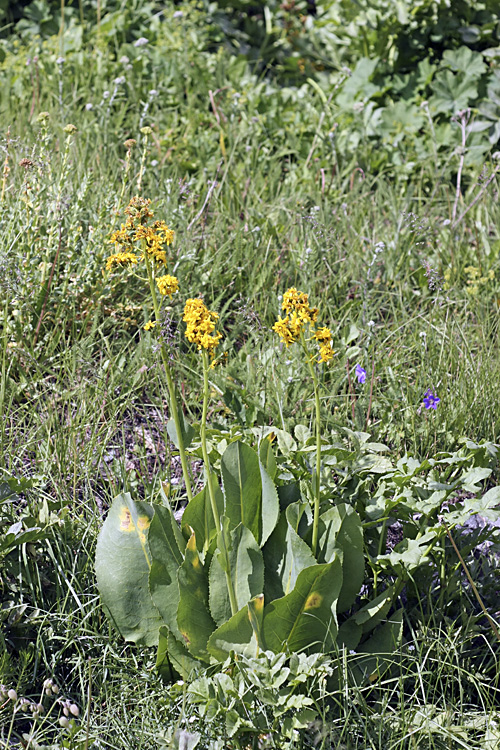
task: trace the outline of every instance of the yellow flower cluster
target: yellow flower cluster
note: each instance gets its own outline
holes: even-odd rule
[[[159,290],[162,295],[171,297],[174,293],[178,291],[179,286],[178,279],[175,277],[167,274],[163,276],[156,278],[156,282]]]
[[[289,316],[295,315],[300,321],[315,323],[318,315],[318,308],[310,308],[308,300],[308,294],[298,291],[293,287],[286,291],[283,297],[282,308],[287,314]]]
[[[332,342],[332,335],[330,329],[326,327],[323,327],[314,332],[314,337],[319,344],[320,354],[319,362],[327,362],[333,359],[334,352]]]
[[[219,316],[216,312],[208,310],[201,299],[187,299],[185,306],[183,320],[187,323],[185,334],[188,341],[196,344],[198,349],[206,349],[213,359],[215,350],[222,337],[220,332],[214,333],[216,322]]]
[[[308,324],[313,332],[318,316],[318,309],[309,305],[308,294],[299,291],[293,287],[286,291],[283,297],[282,308],[286,315],[283,319],[280,315],[273,328],[287,347],[298,340],[305,325]],[[319,362],[327,362],[333,358],[334,350],[333,351],[331,332],[328,328],[323,327],[314,332],[314,338],[318,342],[320,350]]]
[[[136,264],[138,261],[137,255],[132,252],[118,252],[108,257],[106,263],[106,270],[110,271],[116,266],[129,265]]]
[[[125,224],[111,235],[109,242],[114,245],[118,252],[107,261],[106,267],[109,271],[116,265],[129,265],[143,259],[144,254],[139,257],[134,252],[137,242],[141,245],[144,253],[160,264],[167,265],[167,255],[163,247],[172,243],[175,234],[164,221],[156,221],[151,225],[147,225],[154,215],[150,207],[151,200],[140,197],[134,196],[125,210],[127,217]],[[120,262],[111,259],[121,257]]]

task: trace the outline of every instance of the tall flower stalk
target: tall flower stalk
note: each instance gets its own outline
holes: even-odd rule
[[[178,280],[169,274],[159,275],[161,269],[167,265],[167,256],[164,246],[170,246],[175,233],[162,221],[150,222],[154,215],[150,208],[150,200],[135,196],[125,210],[127,217],[125,224],[112,234],[110,241],[115,247],[115,253],[108,257],[105,268],[110,271],[117,267],[137,265],[139,261],[144,260],[154,311],[154,321],[150,321],[143,327],[148,330],[161,325],[161,306],[158,295],[172,297],[178,290]],[[188,502],[192,500],[193,495],[176,392],[165,344],[161,341],[160,352],[168,388],[170,413],[175,425],[179,453]]]
[[[318,538],[320,503],[321,442],[321,417],[319,391],[319,383],[314,363],[328,363],[333,357],[334,353],[330,329],[325,327],[315,328],[318,316],[318,309],[309,305],[308,295],[292,287],[285,293],[283,298],[282,309],[286,314],[284,318],[279,317],[273,328],[279,335],[287,348],[296,341],[300,341],[313,383],[315,404],[316,462],[313,489],[314,507],[313,505],[312,553],[316,555]],[[309,349],[311,340],[319,346],[319,358],[316,362],[316,354]],[[306,330],[310,335],[306,337]]]
[[[218,313],[208,310],[201,299],[188,299],[185,306],[183,319],[186,324],[185,335],[189,342],[194,343],[201,352],[203,372],[203,397],[202,414],[200,428],[200,438],[206,477],[206,483],[218,538],[218,546],[223,555],[227,555],[227,547],[224,528],[218,511],[208,450],[206,434],[208,406],[210,392],[209,385],[209,370],[213,367],[216,348],[223,335],[219,332],[215,333],[215,328],[218,317]],[[233,616],[238,610],[236,596],[229,566],[225,564],[224,568],[231,610]]]

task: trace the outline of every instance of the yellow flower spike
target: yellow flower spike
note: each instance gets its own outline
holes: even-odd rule
[[[178,292],[179,287],[179,283],[177,278],[173,276],[167,274],[156,278],[156,282],[159,290],[162,295],[171,297],[174,293]]]
[[[189,342],[197,345],[198,350],[204,349],[207,350],[213,359],[215,350],[222,338],[222,334],[218,332],[212,335],[215,329],[215,323],[219,317],[217,313],[209,310],[204,304],[202,299],[189,299],[186,301],[183,319],[186,324],[186,328],[185,335]]]
[[[319,380],[314,366],[315,358],[309,349],[308,342],[315,340],[319,345],[319,363],[331,361],[334,353],[330,328],[324,327],[314,330],[318,315],[318,308],[310,307],[307,293],[298,291],[294,286],[287,290],[283,296],[282,308],[286,315],[284,319],[279,317],[273,328],[280,336],[287,347],[296,341],[300,340],[314,387],[316,447],[316,463],[313,487],[314,504],[313,509],[313,523],[311,545],[311,550],[314,556],[317,550],[321,493],[321,409],[319,393]],[[304,336],[304,328],[307,324],[309,328],[309,337]]]

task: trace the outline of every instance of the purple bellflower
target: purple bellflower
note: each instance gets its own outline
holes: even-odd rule
[[[440,401],[440,398],[434,394],[432,390],[428,389],[424,395],[423,404],[426,409],[437,409],[437,406]]]
[[[366,380],[366,371],[365,369],[360,366],[362,365],[357,364],[355,370],[355,374],[359,383],[364,384]]]

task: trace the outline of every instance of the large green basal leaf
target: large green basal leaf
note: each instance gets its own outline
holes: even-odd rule
[[[200,662],[190,655],[185,646],[174,637],[167,627],[161,626],[159,632],[159,641],[157,654],[156,667],[163,680],[167,681],[171,681],[175,678],[172,674],[172,667],[184,680],[188,680],[192,674],[200,668]]]
[[[315,651],[327,651],[331,649],[337,634],[336,603],[342,584],[342,564],[339,556],[327,564],[317,564],[303,570],[299,575],[294,589],[286,596],[271,603],[265,607],[263,625],[263,638],[267,648],[277,653],[281,651],[300,651],[304,649]]]
[[[181,635],[177,626],[177,613],[180,597],[178,581],[178,570],[184,559],[185,542],[177,523],[169,507],[155,506],[155,512],[149,528],[148,541],[152,562],[149,577],[150,592],[154,603],[167,627],[180,639]]]
[[[261,503],[261,534],[259,540],[260,546],[263,546],[272,533],[278,521],[280,512],[280,508],[278,495],[276,487],[263,464],[259,461],[260,474],[262,490]]]
[[[232,614],[226,579],[226,571],[230,571],[238,610],[244,606],[255,596],[262,594],[264,586],[264,563],[262,553],[251,531],[241,524],[229,532],[228,520],[223,516],[224,534],[225,538],[224,551],[219,547],[212,559],[209,576],[209,600],[210,610],[213,618],[219,626],[231,618]]]
[[[389,617],[389,619],[378,628],[369,639],[362,644],[357,650],[361,656],[353,662],[352,673],[357,684],[375,683],[395,662],[394,654],[398,651],[401,642],[403,610],[399,609]]]
[[[188,504],[184,512],[182,519],[182,528],[189,527],[195,532],[197,548],[200,552],[206,552],[208,549],[212,540],[217,534],[217,530],[214,519],[212,509],[208,487],[206,485]],[[215,474],[212,474],[212,486],[214,490],[216,504],[220,517],[224,511],[224,499]]]
[[[208,650],[218,661],[224,661],[232,652],[249,657],[255,657],[263,647],[263,643],[257,640],[261,631],[263,606],[264,600],[263,595],[256,597],[216,630],[210,637],[208,644]]]
[[[253,449],[238,440],[228,446],[221,459],[221,466],[225,499],[225,514],[230,520],[234,528],[241,522],[253,533],[256,540],[260,540],[260,531],[261,527],[260,518],[261,482],[259,460]]]
[[[336,553],[336,547],[343,550],[343,585],[338,599],[337,610],[340,614],[353,605],[363,583],[365,570],[364,556],[363,533],[361,521],[357,513],[350,505],[340,504],[331,508],[320,516],[319,522],[318,545],[317,558],[319,562],[328,562]]]
[[[127,640],[142,645],[158,645],[158,629],[163,622],[151,598],[149,587],[149,575],[152,562],[147,541],[147,535],[154,512],[152,505],[142,502],[134,502],[129,493],[124,493],[115,498],[98,537],[95,563],[98,588],[105,608],[122,636]]]
[[[195,534],[191,535],[186,547],[184,561],[178,571],[178,579],[180,595],[177,618],[177,624],[183,640],[191,655],[209,662],[209,656],[206,648],[209,637],[216,627],[215,623],[210,614],[208,603],[208,578],[207,573],[202,564],[196,546]]]
[[[265,581],[264,590],[266,601],[270,601],[281,598],[290,592],[294,587],[301,571],[315,564],[316,561],[308,545],[296,532],[288,522],[286,513],[282,513],[277,525],[272,534],[263,548],[263,552],[265,567]]]

